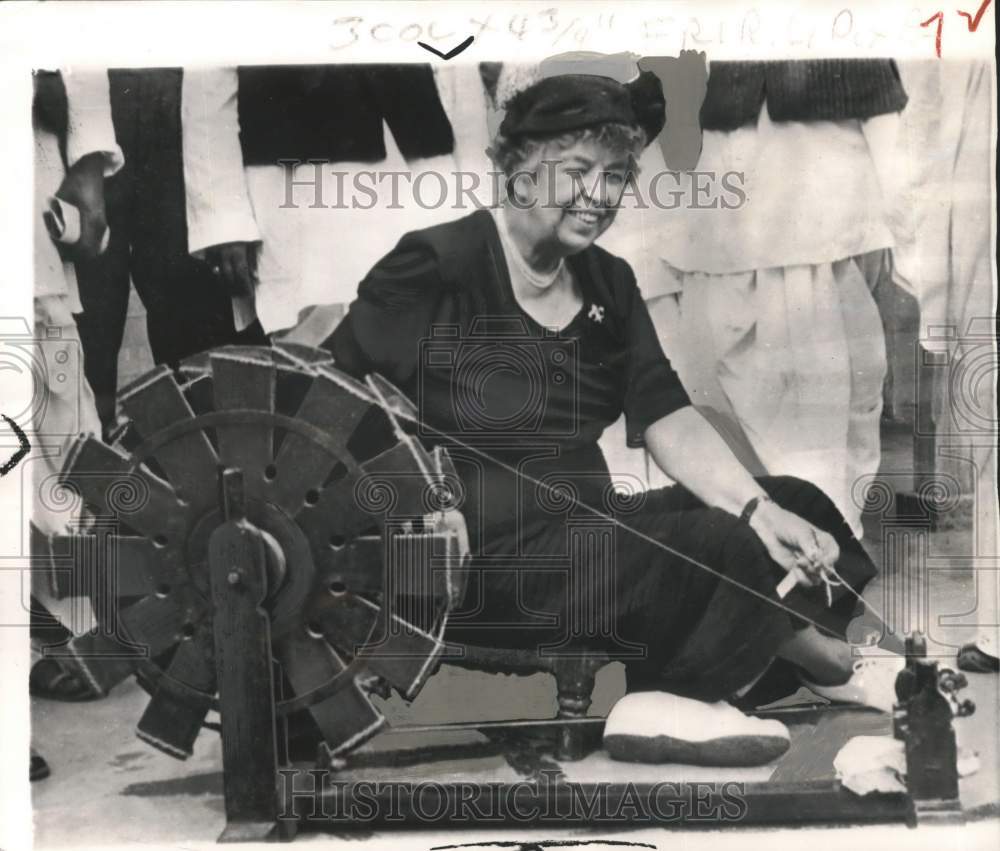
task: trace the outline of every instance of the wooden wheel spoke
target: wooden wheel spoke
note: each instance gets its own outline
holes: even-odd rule
[[[343,594],[338,596],[328,595],[315,598],[306,625],[309,631],[324,635],[332,646],[349,657],[353,656],[356,650],[367,643],[376,623],[378,607],[366,605],[362,598],[349,594]]]
[[[169,596],[152,595],[144,598],[121,612],[119,618],[133,642],[138,645],[143,646],[150,657],[158,656],[178,643],[182,638],[188,619],[186,609]]]
[[[182,360],[178,366],[178,370],[183,377],[188,378],[193,378],[210,373],[210,352],[204,351],[190,356]]]
[[[358,478],[349,473],[336,482],[336,487],[327,487],[321,492],[315,505],[305,504],[294,519],[307,538],[314,553],[321,554],[340,547],[364,532],[377,526],[378,515],[373,516],[362,509],[356,489]]]
[[[146,708],[136,728],[136,735],[142,740],[175,758],[186,759],[192,754],[194,745],[210,706],[210,700],[183,699],[176,694],[161,687],[157,689]]]
[[[215,476],[218,461],[214,450],[205,433],[198,428],[179,432],[155,448],[151,455],[163,470],[180,497],[191,505],[196,514],[200,514],[217,501]],[[152,438],[161,430],[194,418],[194,413],[169,368],[163,367],[150,373],[123,390],[120,398],[123,409],[146,440]]]
[[[167,677],[193,689],[202,692],[210,699],[216,692],[216,671],[211,633],[199,627],[192,636],[181,641],[166,671]]]
[[[349,656],[363,655],[365,668],[385,680],[407,698],[415,694],[434,668],[434,663],[444,647],[442,642],[393,614],[383,620],[382,628],[378,628],[379,606],[356,595],[347,594],[339,598],[321,603],[313,609],[310,628],[323,633],[334,647]]]
[[[385,725],[385,718],[373,704],[367,695],[356,683],[352,683],[324,700],[309,706],[309,711],[320,730],[331,754],[335,754],[355,748],[374,735]]]
[[[431,510],[430,490],[432,482],[408,445],[400,443],[360,465],[362,475],[355,490],[360,507],[376,516],[421,517]]]
[[[117,570],[114,575],[113,586],[118,596],[143,596],[154,592],[157,586],[168,580],[170,575],[164,562],[163,551],[147,539],[129,536],[112,537],[109,540],[109,547],[115,554],[114,563]]]
[[[351,544],[334,549],[328,546],[316,552],[316,566],[319,576],[319,594],[326,593],[336,596],[346,593],[370,595],[381,593],[386,584],[383,566],[384,545],[380,536],[365,536],[354,540]]]
[[[276,373],[270,352],[265,349],[247,349],[235,351],[225,350],[211,354],[211,361],[214,383],[214,406],[217,411],[244,410],[270,412],[275,411],[275,395]],[[271,462],[273,431],[271,426],[257,423],[241,424],[219,424],[216,428],[220,464],[244,470],[245,481],[257,481]]]
[[[183,385],[179,385],[182,393],[195,415],[210,413],[214,410],[214,381],[211,374],[198,375]]]
[[[274,344],[273,351],[275,356],[288,366],[294,366],[298,364],[313,366],[332,364],[333,358],[329,351],[297,343],[279,342]]]
[[[269,498],[294,516],[306,505],[314,504],[320,498],[322,489],[338,463],[351,464],[346,445],[362,417],[370,408],[369,402],[356,396],[326,375],[318,373],[313,381],[295,416],[298,421],[317,430],[323,443],[291,429],[285,436],[274,460],[273,479]]]
[[[384,723],[383,717],[353,679],[350,684],[324,700],[311,704],[309,709],[331,751],[335,752],[357,744],[374,734]],[[333,648],[318,634],[303,629],[281,641],[276,655],[296,695],[306,694],[344,672],[347,666]]]
[[[325,433],[333,451],[340,458],[346,457],[348,440],[371,406],[369,398],[360,398],[340,381],[336,380],[327,372],[319,371],[295,416],[297,420],[312,426]],[[300,457],[295,451],[308,453],[301,460],[308,460],[310,452],[319,451],[328,452],[312,442],[303,439],[293,440],[293,433],[282,448],[286,460],[295,460]]]
[[[55,536],[52,541],[54,567],[52,587],[57,597],[82,596],[112,599],[147,595],[153,593],[159,584],[167,580],[169,572],[164,565],[160,549],[145,538],[117,535],[98,525],[90,534],[80,535]]]
[[[96,692],[102,695],[108,694],[113,687],[131,675],[144,656],[142,649],[127,644],[124,639],[120,641],[113,637],[98,631],[94,631],[74,637],[67,643],[65,655],[60,652],[59,657],[61,663],[70,667],[82,676]]]
[[[347,592],[357,595],[383,594],[390,599],[410,598],[427,602],[434,607],[444,606],[449,596],[449,572],[455,560],[446,549],[447,538],[430,533],[416,534],[391,526],[386,529],[385,536],[360,536],[341,548],[322,550],[317,560],[320,588],[335,596]]]
[[[61,474],[61,481],[79,492],[83,500],[95,509],[97,514],[118,516],[127,526],[152,539],[171,532],[171,525],[185,522],[185,510],[175,491],[170,485],[141,468],[133,470],[130,460],[94,437],[86,437],[77,441],[72,449]]]
[[[383,571],[385,578],[384,592],[388,598],[396,600],[404,598],[426,604],[429,609],[437,609],[446,604],[449,598],[449,573],[453,559],[449,559],[444,547],[445,539],[430,532],[417,534],[405,531],[396,525],[386,528],[385,539],[379,541],[384,565]],[[397,609],[397,615],[403,613]]]
[[[409,422],[419,422],[419,412],[416,406],[408,396],[381,375],[374,373],[368,379],[373,392],[388,409],[395,415]]]
[[[337,676],[346,669],[346,664],[319,633],[310,634],[306,629],[301,629],[282,639],[276,650],[276,656],[296,696],[308,693]]]
[[[185,759],[193,753],[193,746],[211,704],[211,698],[216,689],[215,671],[210,642],[200,632],[196,637],[180,642],[165,675],[166,678],[201,692],[202,696],[187,694],[182,695],[168,683],[160,682],[137,727],[137,734],[141,739],[174,757]]]

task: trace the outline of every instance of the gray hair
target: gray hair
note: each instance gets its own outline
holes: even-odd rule
[[[621,151],[627,155],[629,162],[628,170],[631,175],[638,171],[637,161],[646,143],[646,134],[640,127],[613,122],[607,122],[595,126],[571,131],[553,136],[539,137],[520,136],[511,138],[498,133],[487,153],[499,169],[508,177],[517,172],[533,161],[538,153],[545,151],[551,144],[561,152],[582,141],[592,141],[612,151]]]

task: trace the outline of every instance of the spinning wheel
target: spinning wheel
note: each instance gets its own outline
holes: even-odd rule
[[[121,392],[121,405],[129,421],[111,447],[90,436],[78,439],[61,474],[99,519],[88,533],[54,545],[54,550],[69,550],[98,614],[100,629],[70,642],[71,657],[95,688],[103,693],[134,672],[152,697],[136,729],[142,739],[177,758],[187,757],[226,677],[261,683],[259,701],[273,705],[278,718],[303,709],[311,715],[330,754],[346,752],[376,733],[385,721],[368,695],[393,689],[412,699],[432,672],[444,649],[441,638],[449,609],[460,597],[461,536],[445,513],[458,481],[444,451],[429,453],[402,431],[394,414],[406,402],[391,386],[375,380],[364,386],[336,371],[322,351],[290,347],[220,349],[185,363],[177,376],[165,367],[150,372]],[[245,650],[220,660],[221,646]]]
[[[370,784],[347,782],[319,791],[306,812],[296,811],[294,789],[278,793],[278,769],[291,763],[283,718],[311,715],[328,755],[347,755],[386,724],[371,694],[415,696],[443,658],[446,619],[464,597],[465,528],[455,508],[462,489],[446,452],[424,450],[400,424],[417,418],[405,397],[376,376],[363,385],[338,372],[324,353],[304,347],[223,348],[186,362],[177,374],[164,368],[152,371],[121,392],[126,421],[112,445],[81,436],[69,454],[60,480],[77,492],[96,518],[83,533],[52,541],[52,552],[71,569],[52,572],[56,594],[90,594],[100,628],[69,641],[68,658],[100,693],[134,673],[151,697],[136,730],[143,740],[180,759],[189,755],[211,709],[220,712],[227,826],[222,839],[288,837],[301,824],[337,824],[370,799]],[[973,706],[956,698],[963,681],[927,658],[924,644],[911,640],[907,669],[899,676],[892,734],[906,742],[907,794],[858,799],[832,778],[747,784],[742,794],[747,823],[805,821],[961,818],[953,714],[969,714]],[[579,760],[581,742],[600,739],[604,719],[585,715],[598,659],[549,667],[559,682],[560,717],[547,721],[518,720],[430,725],[430,733],[492,729],[492,741],[524,733],[531,748]],[[534,805],[537,820],[564,823],[581,799],[622,807],[634,784],[568,781],[559,771],[553,785],[435,783],[432,790],[449,814],[454,804],[492,808],[495,793],[518,790]],[[535,671],[541,663],[493,648],[465,648],[464,665],[492,670]],[[377,791],[377,812],[403,812],[411,822],[425,825],[423,789],[408,788],[397,799],[391,785]],[[637,794],[656,797],[663,784],[638,784]]]

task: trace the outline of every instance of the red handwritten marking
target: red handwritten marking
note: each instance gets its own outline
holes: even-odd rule
[[[943,12],[939,11],[925,21],[920,24],[921,27],[928,27],[933,21],[937,20],[935,40],[935,49],[937,57],[941,59],[941,47],[943,20]]]
[[[978,27],[985,12],[990,4],[991,0],[984,0],[974,18],[970,13],[956,10],[957,14],[966,18],[969,32],[976,32]]]

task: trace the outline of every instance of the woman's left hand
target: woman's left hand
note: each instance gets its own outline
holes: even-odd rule
[[[827,569],[833,568],[840,555],[839,547],[832,536],[795,514],[782,508],[773,502],[767,501],[761,504],[751,517],[750,524],[764,544],[772,558],[788,571],[797,574],[804,583],[813,586],[820,583]]]

